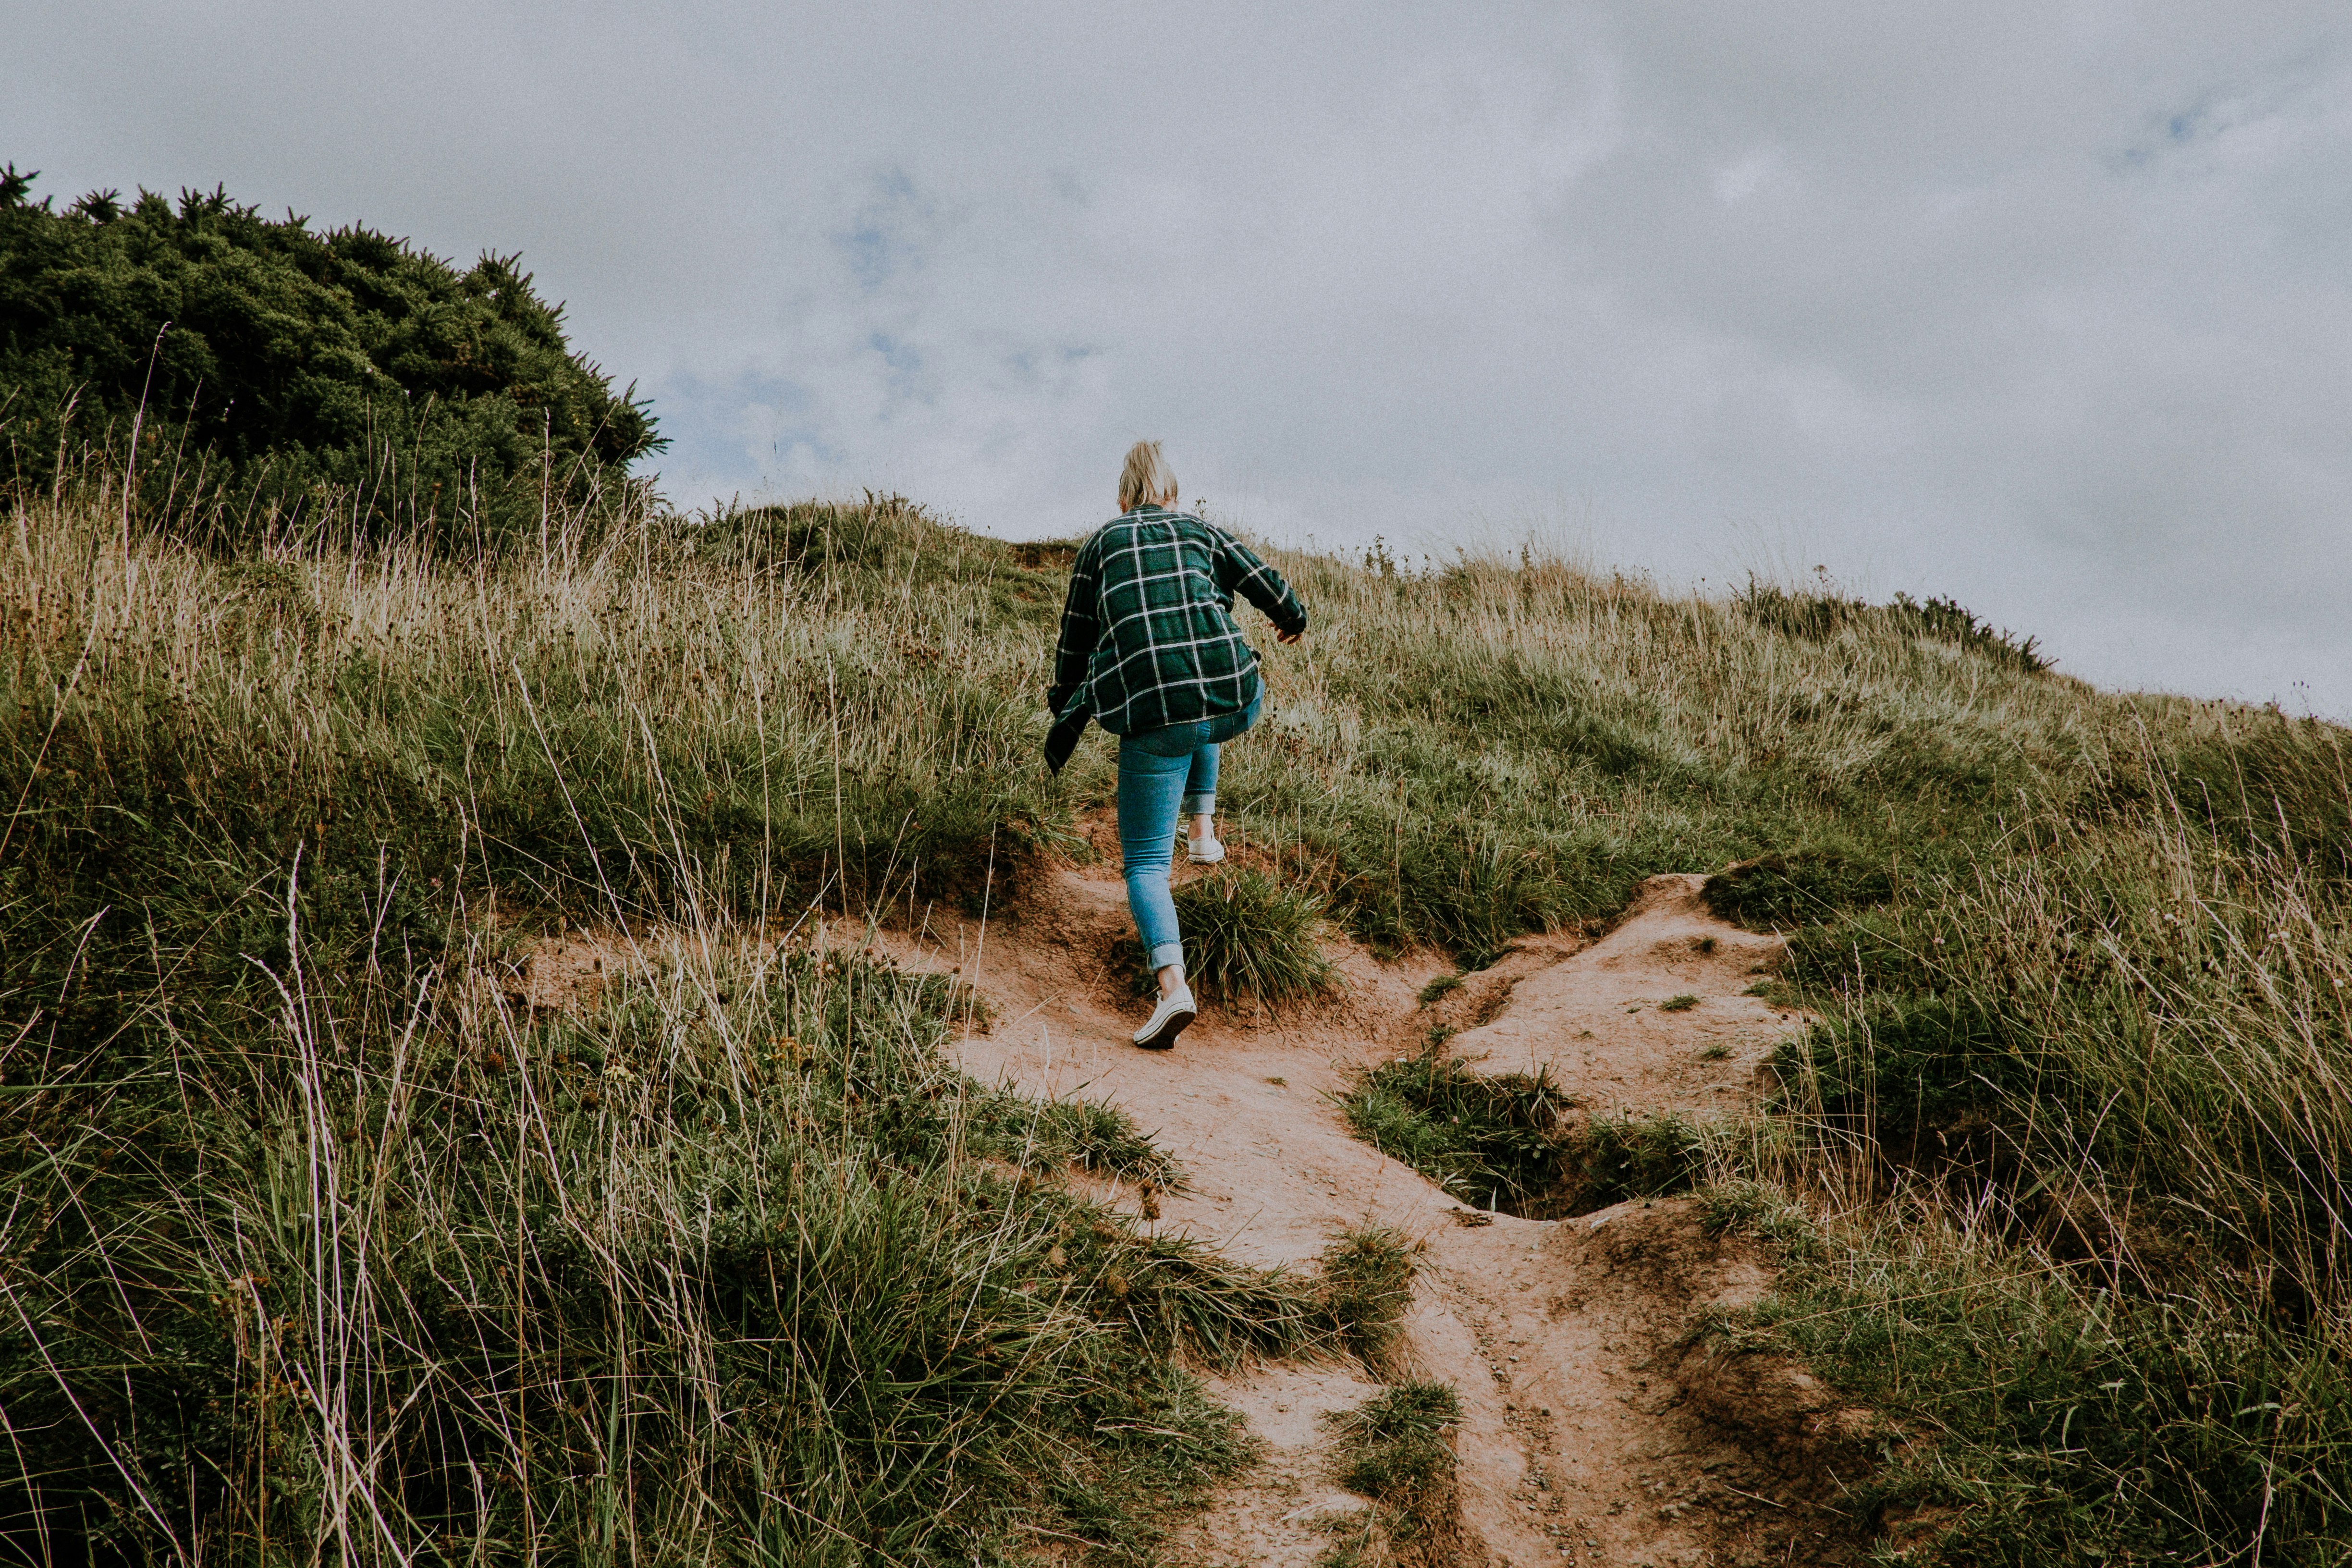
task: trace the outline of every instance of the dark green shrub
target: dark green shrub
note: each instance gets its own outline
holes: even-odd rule
[[[144,190],[129,205],[89,196],[62,213],[26,199],[30,178],[10,168],[0,179],[0,414],[10,465],[0,484],[36,489],[51,484],[59,453],[96,448],[147,506],[237,537],[257,527],[319,527],[328,510],[367,533],[409,531],[451,544],[490,543],[586,504],[635,458],[661,446],[646,409],[565,343],[560,308],[541,300],[514,258],[488,255],[462,271],[399,240],[359,226],[316,234],[299,218],[272,221],[215,192],[184,192],[177,205]]]

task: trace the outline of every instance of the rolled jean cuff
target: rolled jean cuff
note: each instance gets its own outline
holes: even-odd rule
[[[1182,946],[1180,941],[1153,944],[1149,954],[1151,971],[1156,973],[1160,969],[1172,965],[1178,967],[1181,974],[1183,962]]]
[[[1213,791],[1202,793],[1188,793],[1181,798],[1181,814],[1187,816],[1213,816],[1216,808],[1216,794]]]

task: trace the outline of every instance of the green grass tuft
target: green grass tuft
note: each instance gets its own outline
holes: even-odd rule
[[[1717,1141],[1707,1129],[1678,1114],[1596,1118],[1579,1129],[1565,1121],[1571,1102],[1544,1073],[1484,1076],[1469,1063],[1432,1052],[1380,1065],[1362,1075],[1339,1104],[1354,1134],[1424,1174],[1451,1194],[1483,1207],[1540,1219],[1582,1213],[1631,1198],[1671,1195],[1689,1190],[1708,1169]]]
[[[1564,1153],[1565,1183],[1576,1210],[1591,1210],[1630,1199],[1674,1195],[1689,1191],[1707,1170],[1710,1143],[1706,1129],[1676,1112],[1650,1115],[1594,1118],[1571,1140]]]
[[[1320,1260],[1319,1290],[1323,1307],[1335,1325],[1339,1343],[1375,1371],[1386,1370],[1400,1332],[1399,1322],[1411,1302],[1411,1284],[1421,1248],[1398,1231],[1386,1227],[1368,1227],[1345,1232],[1324,1249]]]
[[[1174,898],[1188,954],[1188,973],[1215,999],[1251,999],[1274,1006],[1319,1000],[1338,989],[1337,973],[1317,943],[1325,906],[1314,894],[1253,868],[1195,879],[1174,889]]]
[[[1315,894],[1254,868],[1229,869],[1177,884],[1171,890],[1186,953],[1187,981],[1203,1000],[1223,1004],[1252,1002],[1277,1009],[1322,1000],[1339,993],[1340,977],[1319,946],[1325,904]],[[1138,942],[1130,934],[1119,946],[1133,974],[1138,995],[1157,990]]]
[[[1460,1059],[1444,1057],[1433,1048],[1413,1058],[1381,1064],[1361,1077],[1339,1101],[1342,1114],[1358,1137],[1423,1173],[1454,1196],[1483,1207],[1549,1218],[1548,1207],[1558,1190],[1565,1145],[1560,1119],[1570,1101],[1545,1074],[1486,1077]]]
[[[1783,1261],[1810,1262],[1819,1252],[1821,1231],[1805,1209],[1780,1189],[1766,1182],[1745,1178],[1712,1183],[1697,1193],[1702,1227],[1708,1236],[1743,1235],[1755,1237],[1770,1244]]]
[[[1711,910],[1725,919],[1752,929],[1784,929],[1817,923],[1851,910],[1883,903],[1894,894],[1888,871],[1869,862],[1848,847],[1832,843],[1760,857],[1714,875],[1703,886],[1702,896]]]
[[[1374,1500],[1374,1539],[1403,1564],[1444,1563],[1461,1531],[1454,1436],[1462,1416],[1455,1391],[1444,1384],[1415,1382],[1392,1386],[1355,1409],[1328,1417],[1336,1437],[1335,1468],[1341,1486]],[[1325,1562],[1373,1561],[1375,1553],[1360,1547],[1353,1560],[1334,1552]]]
[[[1422,987],[1417,995],[1417,1005],[1423,1007],[1432,1005],[1465,984],[1465,976],[1459,973],[1441,975],[1432,979]]]
[[[971,1152],[992,1154],[1024,1164],[1067,1163],[1093,1173],[1172,1188],[1182,1186],[1183,1173],[1176,1162],[1139,1132],[1130,1116],[1114,1106],[1083,1100],[1032,1100],[1009,1090],[969,1094],[965,1110],[966,1146]]]

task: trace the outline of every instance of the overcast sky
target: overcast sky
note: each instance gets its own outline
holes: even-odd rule
[[[1,0],[0,157],[42,172],[37,194],[201,185],[331,225],[361,219],[456,258],[519,249],[588,354],[650,396],[672,447],[656,466],[678,504],[895,488],[988,531],[1072,535],[1102,520],[1126,442],[1161,437],[1191,497],[1275,539],[1436,550],[1538,532],[1672,584],[1826,570],[1856,591],[1952,595],[2100,683],[2245,697],[2352,717],[2352,7],[2334,4],[1764,3],[1469,5],[506,4]]]

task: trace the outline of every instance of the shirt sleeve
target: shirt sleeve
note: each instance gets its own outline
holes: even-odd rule
[[[1307,615],[1297,596],[1281,574],[1223,530],[1215,530],[1219,543],[1217,568],[1220,587],[1244,597],[1260,609],[1284,636],[1303,634],[1307,627]]]
[[[1094,540],[1087,541],[1074,563],[1056,647],[1053,678],[1046,698],[1048,708],[1058,716],[1087,679],[1089,661],[1099,638],[1097,569]]]

